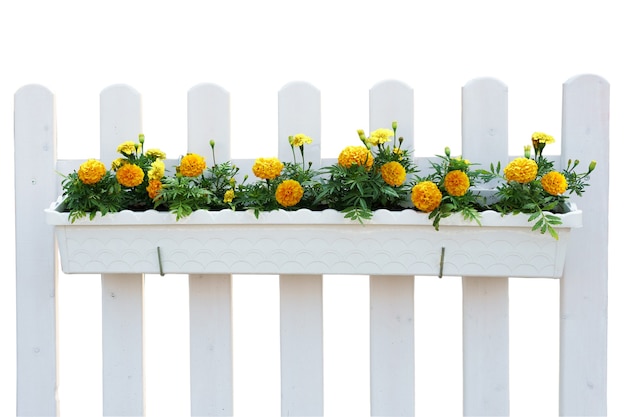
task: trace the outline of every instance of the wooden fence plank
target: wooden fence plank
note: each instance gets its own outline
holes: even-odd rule
[[[568,80],[563,86],[563,112],[561,165],[566,166],[568,160],[580,159],[583,170],[592,159],[597,160],[597,167],[589,181],[591,185],[581,199],[575,196],[571,199],[584,210],[584,228],[572,230],[561,286],[560,328],[560,416],[598,416],[607,414],[607,322],[608,300],[608,228],[609,166],[609,84],[600,77],[593,75],[584,75]]]
[[[414,292],[414,276],[384,276],[370,276],[370,397],[371,415],[376,416],[409,416],[415,414]],[[394,121],[398,122],[398,136],[404,137],[403,149],[414,149],[413,131],[414,121],[413,109],[414,105],[412,88],[401,82],[389,80],[377,84],[370,89],[369,99],[370,117],[370,132],[380,128],[391,128]]]
[[[500,416],[509,414],[509,323],[508,278],[463,277],[463,347],[464,415],[475,415],[479,416],[496,415]],[[486,168],[490,162],[499,160],[505,165],[508,159],[508,96],[507,87],[497,79],[482,78],[468,82],[462,89],[462,123],[463,157]]]
[[[281,391],[281,415],[317,416],[323,415],[323,334],[322,291],[323,279],[322,275],[279,275],[280,301]],[[289,136],[302,133],[312,138],[313,142],[304,147],[305,162],[311,162],[313,169],[319,168],[321,159],[321,98],[319,90],[310,84],[301,82],[286,84],[278,93],[278,158],[282,161],[293,161],[293,153],[288,141]],[[296,148],[296,159],[301,156]],[[300,163],[300,159],[295,160]]]
[[[103,409],[104,415],[120,416],[141,415],[145,414],[144,373],[144,341],[143,308],[144,278],[143,274],[102,274],[103,378]],[[125,85],[114,85],[102,91],[100,98],[100,159],[107,166],[120,155],[116,151],[119,144],[126,141],[136,141],[141,131],[141,97],[137,91]]]
[[[53,228],[45,223],[43,212],[56,198],[56,179],[54,174],[56,160],[56,125],[53,93],[41,86],[29,85],[17,91],[14,97],[15,193],[16,273],[16,326],[17,416],[56,416],[59,412],[57,393],[58,380],[57,323],[57,300],[56,257]]]
[[[227,416],[233,414],[233,354],[232,303],[232,276],[228,274],[191,274],[189,278],[191,407],[191,415]],[[215,163],[219,164],[230,160],[230,97],[228,92],[219,86],[201,83],[188,91],[188,151],[206,156],[208,166],[213,165],[209,140],[215,140]]]

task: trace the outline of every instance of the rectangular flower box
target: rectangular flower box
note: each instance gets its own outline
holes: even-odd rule
[[[47,224],[55,226],[63,273],[125,273],[180,274],[226,273],[239,274],[331,274],[465,276],[561,277],[570,230],[582,226],[582,211],[576,210],[560,215],[563,224],[556,227],[560,239],[532,230],[527,215],[503,215],[492,211],[481,212],[481,225],[468,221],[456,214],[442,220],[437,232],[427,214],[413,210],[393,211],[379,210],[364,224],[346,219],[342,213],[333,210],[317,211],[306,210],[262,212],[257,219],[252,212],[230,211],[198,211],[176,222],[174,214],[151,210],[143,212],[124,211],[70,222],[60,203],[56,202],[45,212]]]

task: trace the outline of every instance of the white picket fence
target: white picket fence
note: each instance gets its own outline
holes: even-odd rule
[[[556,163],[592,155],[598,162],[592,185],[581,199],[573,198],[584,212],[584,227],[572,231],[560,293],[560,415],[606,415],[607,347],[609,84],[596,75],[580,75],[563,83],[562,152]],[[15,93],[15,133],[17,312],[17,415],[24,416],[58,415],[57,268],[52,226],[46,225],[43,211],[60,193],[59,178],[54,171],[71,172],[82,160],[56,160],[56,134],[54,96],[46,87],[28,84]],[[463,278],[463,405],[464,415],[509,415],[509,363],[508,278],[472,278]],[[414,319],[414,276],[370,276],[370,407],[372,415],[415,415],[415,344]],[[232,276],[208,273],[189,276],[191,408],[192,415],[233,415]],[[322,292],[322,275],[280,275],[281,402],[283,415],[322,415],[324,402]],[[103,274],[102,279],[103,415],[141,415],[145,413],[144,376],[143,300],[144,280],[143,274]],[[462,155],[476,163],[510,160],[508,148],[508,88],[502,82],[487,77],[470,81],[462,88]],[[201,84],[188,91],[188,151],[208,155],[208,139],[230,139],[229,93],[217,85]],[[141,94],[126,85],[115,85],[101,91],[101,161],[113,161],[118,143],[136,138],[141,129]],[[278,157],[290,161],[292,152],[284,138],[300,131],[321,139],[321,93],[313,85],[298,82],[286,85],[278,94]],[[413,136],[414,125],[413,88],[394,80],[379,83],[370,89],[370,129],[382,128],[397,119],[407,145],[420,155],[420,148]],[[319,140],[307,149],[307,159],[323,164]],[[229,148],[218,146],[218,161],[230,159]],[[235,160],[245,173],[253,161]],[[424,155],[417,159],[421,167],[428,166]]]

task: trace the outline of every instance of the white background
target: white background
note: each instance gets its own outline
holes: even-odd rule
[[[356,128],[368,129],[368,89],[385,78],[403,81],[415,89],[415,136],[423,155],[439,153],[446,145],[460,150],[461,87],[475,77],[492,76],[509,85],[510,153],[520,153],[533,131],[545,131],[560,139],[561,87],[568,78],[587,72],[602,76],[611,84],[611,130],[612,174],[609,298],[609,415],[626,415],[624,341],[624,285],[617,260],[622,223],[616,216],[622,200],[619,177],[625,131],[626,69],[623,41],[626,33],[619,2],[611,1],[395,1],[116,1],[5,1],[0,6],[0,134],[5,163],[0,166],[8,204],[2,205],[3,249],[0,257],[6,274],[0,283],[0,415],[15,415],[15,278],[13,218],[13,94],[25,84],[43,84],[56,95],[59,159],[98,158],[98,107],[100,90],[114,83],[130,84],[143,94],[145,146],[161,148],[172,158],[186,150],[186,91],[197,83],[212,82],[231,92],[233,158],[274,157],[277,135],[276,92],[290,81],[308,81],[322,91],[323,157],[335,157],[341,148],[356,141]],[[511,336],[511,414],[519,416],[558,414],[558,280],[510,280]],[[427,415],[461,415],[461,285],[458,277],[416,279],[416,413]],[[235,276],[234,283],[235,359],[235,411],[238,416],[280,415],[278,331],[278,282],[275,276]],[[368,415],[368,279],[359,276],[325,278],[325,339],[326,415]],[[148,415],[172,416],[189,414],[187,285],[184,276],[146,276],[146,382]],[[100,276],[62,276],[59,280],[61,415],[89,416],[101,414]]]

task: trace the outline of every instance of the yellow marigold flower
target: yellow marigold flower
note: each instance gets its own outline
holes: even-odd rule
[[[126,187],[134,187],[139,185],[143,182],[144,174],[143,170],[138,166],[134,164],[129,163],[122,166],[117,170],[116,175],[117,181],[122,185]]]
[[[136,146],[135,142],[130,141],[126,141],[121,144],[117,147],[117,152],[128,156],[129,155],[134,154],[137,149]]]
[[[470,184],[469,178],[466,173],[460,170],[453,170],[446,175],[444,181],[444,187],[448,193],[452,196],[464,196],[469,188]]]
[[[186,177],[195,177],[200,175],[206,168],[206,163],[205,158],[197,154],[193,153],[189,153],[182,158],[179,169],[180,174]]]
[[[396,147],[393,149],[393,153],[397,155],[398,155],[400,160],[403,160],[405,152],[405,151],[398,147]]]
[[[431,181],[424,181],[415,185],[412,190],[411,199],[416,208],[423,212],[431,212],[437,208],[440,204],[442,199],[442,194],[436,184]]]
[[[224,195],[223,200],[224,203],[228,203],[232,202],[235,196],[234,190],[230,189],[226,191]]]
[[[166,153],[158,149],[156,149],[152,148],[154,149],[149,149],[145,152],[146,156],[152,157],[156,159],[165,159],[166,157]]]
[[[280,204],[285,207],[290,207],[296,205],[301,199],[304,193],[304,191],[300,183],[294,180],[288,179],[279,184],[276,190],[275,195],[276,201]]]
[[[290,142],[292,146],[297,147],[303,146],[305,144],[311,144],[313,140],[309,137],[301,133],[300,133],[293,136],[291,142]]]
[[[388,185],[393,186],[399,186],[403,184],[406,178],[406,170],[399,162],[395,161],[390,161],[381,166],[380,170],[382,178]]]
[[[160,180],[158,179],[151,179],[146,189],[150,198],[155,199],[158,195],[160,191],[162,188],[162,184]]]
[[[128,161],[123,158],[117,158],[112,162],[111,167],[112,170],[116,170],[127,162]]]
[[[567,189],[568,185],[567,181],[565,177],[562,173],[556,171],[552,171],[542,176],[541,182],[543,189],[550,194],[556,196],[564,193]]]
[[[97,160],[93,159],[89,159],[81,164],[77,173],[79,180],[85,184],[91,185],[98,183],[106,173],[106,169],[103,163]]]
[[[519,157],[510,162],[504,169],[504,175],[507,181],[515,181],[519,183],[527,183],[534,180],[537,175],[538,167],[535,161],[527,158]]]
[[[372,153],[366,148],[362,146],[348,146],[342,150],[338,158],[338,164],[346,168],[350,168],[353,164],[360,165],[365,165],[368,170],[372,167],[374,160]]]
[[[277,177],[281,172],[284,166],[282,162],[276,157],[269,158],[257,158],[252,168],[252,170],[255,176],[262,179],[273,179]]]
[[[534,144],[535,142],[549,144],[555,143],[555,141],[554,137],[545,133],[541,132],[534,132],[532,135],[532,140]]]
[[[151,164],[151,168],[148,171],[148,178],[151,180],[159,180],[164,176],[165,172],[165,165],[163,161],[159,159],[157,159]]]
[[[394,133],[391,129],[380,128],[371,133],[369,138],[367,138],[368,143],[374,146],[379,145],[386,142],[392,140]]]

